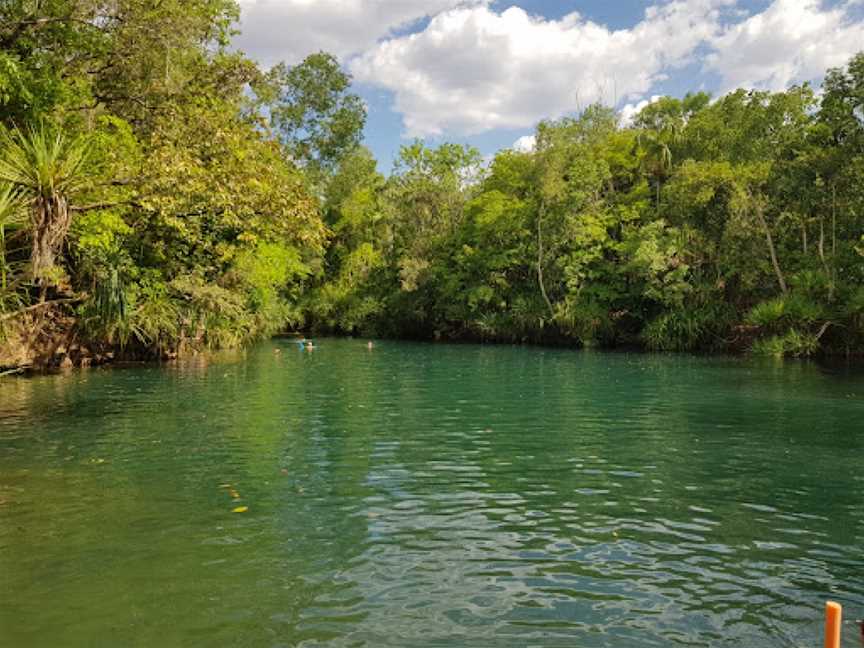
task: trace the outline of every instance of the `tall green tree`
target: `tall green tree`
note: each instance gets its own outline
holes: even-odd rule
[[[335,57],[325,51],[307,56],[302,63],[289,67],[282,64],[276,66],[268,73],[265,81],[258,86],[262,99],[270,104],[271,122],[292,159],[315,174],[329,174],[344,157],[359,145],[366,118],[366,108],[360,97],[350,91],[351,76],[343,71]]]
[[[48,286],[57,283],[57,258],[64,244],[71,224],[75,198],[87,185],[89,178],[86,168],[87,156],[87,144],[85,140],[68,137],[61,132],[52,133],[46,127],[0,132],[0,180],[11,184],[28,200],[31,216],[31,237],[30,272],[34,283]]]

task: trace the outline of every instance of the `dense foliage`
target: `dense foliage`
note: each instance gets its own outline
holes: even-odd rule
[[[265,71],[229,46],[239,7],[231,0],[10,0],[0,5],[0,337],[1,348],[16,326],[34,341],[49,340],[47,362],[74,343],[114,354],[168,356],[188,350],[228,346],[297,326],[353,334],[638,346],[659,350],[752,350],[773,355],[854,354],[864,349],[864,54],[827,74],[820,94],[805,86],[778,93],[739,91],[714,100],[703,93],[655,101],[627,125],[610,109],[594,105],[580,114],[538,125],[534,151],[501,150],[488,164],[471,147],[414,143],[404,146],[389,177],[381,176],[371,153],[359,144],[366,111],[334,57],[318,52],[296,66],[279,65]]]
[[[82,0],[13,0],[0,6],[0,316],[6,334],[16,321],[37,342],[41,335],[62,352],[73,343],[131,355],[173,355],[187,349],[235,345],[300,322],[297,300],[312,276],[318,274],[328,238],[316,197],[332,166],[357,143],[365,118],[365,107],[348,90],[349,80],[330,56],[318,53],[292,69],[283,65],[266,72],[228,47],[238,9],[232,0],[116,0],[109,2]],[[50,361],[58,349],[46,348]]]
[[[483,169],[476,151],[447,145],[431,150],[418,143],[404,148],[389,180],[378,175],[368,153],[361,150],[343,160],[325,204],[334,236],[327,254],[328,281],[308,297],[309,311],[318,325],[346,332],[498,340],[574,341],[585,345],[635,346],[658,350],[753,351],[772,355],[805,356],[823,352],[854,354],[864,349],[864,55],[860,54],[845,68],[828,72],[820,98],[806,85],[778,93],[738,91],[713,101],[703,93],[655,101],[627,125],[611,110],[595,105],[577,116],[539,124],[533,152],[502,151]]]

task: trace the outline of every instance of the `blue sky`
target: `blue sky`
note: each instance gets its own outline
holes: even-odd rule
[[[717,95],[736,87],[781,90],[795,83],[820,81],[825,69],[842,64],[864,46],[864,0],[241,0],[242,18],[238,46],[266,66],[281,60],[296,64],[306,55],[322,49],[336,54],[355,79],[355,88],[370,108],[364,139],[387,172],[400,146],[419,136],[432,145],[446,140],[474,145],[486,156],[519,140],[526,146],[538,120],[570,114],[598,99],[629,115],[656,96],[704,89]]]

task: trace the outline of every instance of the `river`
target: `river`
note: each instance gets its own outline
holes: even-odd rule
[[[209,356],[169,365],[93,370],[0,382],[0,646],[610,646],[788,647],[821,645],[822,607],[829,597],[844,604],[848,618],[864,615],[864,374],[804,363],[596,352],[506,346],[432,345],[323,339],[311,353],[281,339],[263,343],[244,353]],[[858,645],[849,622],[844,645]]]

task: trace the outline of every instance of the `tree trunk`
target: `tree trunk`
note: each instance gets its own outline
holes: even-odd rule
[[[833,295],[835,290],[836,278],[836,211],[836,184],[832,184],[832,263],[831,265],[829,301],[833,299]]]
[[[772,235],[769,227],[763,212],[763,206],[757,202],[755,209],[757,217],[765,233],[766,241],[768,246],[773,267],[781,290],[784,295],[788,293],[787,285],[779,263]]]
[[[825,255],[824,245],[825,241],[824,220],[824,216],[820,214],[820,226],[818,246],[817,247],[820,260],[824,271],[828,279],[829,283],[828,302],[832,301],[834,291],[833,276],[831,270],[828,265]]]
[[[824,221],[824,216],[820,213],[819,222],[819,236],[817,248],[820,260],[826,275],[829,275],[829,270],[825,256],[824,247],[825,238]]]
[[[550,316],[554,318],[554,309],[546,291],[543,274],[543,250],[542,227],[542,222],[545,211],[545,202],[541,202],[540,208],[538,213],[537,222],[537,238],[538,248],[537,269],[538,283],[543,298],[550,312]]]
[[[65,241],[71,222],[71,214],[64,196],[37,197],[33,212],[33,241],[31,253],[31,272],[34,283],[45,286],[50,272],[56,264],[56,259]]]
[[[836,185],[832,183],[832,266],[836,255]]]

